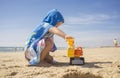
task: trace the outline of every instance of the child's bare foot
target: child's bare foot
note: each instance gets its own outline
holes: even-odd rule
[[[44,67],[48,66],[50,66],[52,65],[44,61],[41,61],[39,65],[40,66],[46,66]]]

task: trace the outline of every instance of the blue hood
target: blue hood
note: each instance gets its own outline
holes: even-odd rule
[[[54,9],[50,11],[49,11],[46,16],[43,20],[43,22],[45,22],[49,23],[49,24],[54,26],[59,22],[63,22],[64,24],[64,19],[62,15],[58,10]]]

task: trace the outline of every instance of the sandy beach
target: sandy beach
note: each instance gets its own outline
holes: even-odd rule
[[[28,62],[25,60],[24,56],[24,52],[0,52],[0,78],[120,78],[120,47],[117,48],[113,47],[109,47],[107,48],[87,48],[83,49],[84,53],[83,57],[85,58],[85,65],[69,65],[69,57],[68,59],[66,50],[59,50],[51,54],[56,60],[60,62],[59,64],[52,65],[48,67],[30,66],[28,66]]]

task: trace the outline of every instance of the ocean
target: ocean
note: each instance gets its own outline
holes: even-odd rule
[[[24,47],[0,47],[0,52],[13,52],[24,51]]]
[[[17,52],[24,51],[24,47],[0,47],[0,52]],[[62,47],[57,47],[58,50],[64,50],[68,48]]]

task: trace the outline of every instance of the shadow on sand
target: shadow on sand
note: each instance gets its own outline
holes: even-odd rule
[[[103,68],[97,64],[111,64],[113,62],[85,62],[85,64],[84,65],[75,65],[77,66],[79,66],[87,68]],[[68,63],[66,62],[61,62],[53,65],[57,67],[68,66],[73,66]],[[72,65],[74,66],[76,66],[74,65]]]
[[[85,62],[85,64],[83,65],[77,65],[75,66],[80,66],[86,68],[103,68],[97,64],[111,64],[113,62]],[[49,67],[53,66],[57,67],[68,66],[74,66],[76,65],[71,65],[67,62],[58,62],[60,63],[53,64],[46,66],[34,66],[36,67]],[[34,67],[30,65],[29,65],[26,66],[30,67]]]

